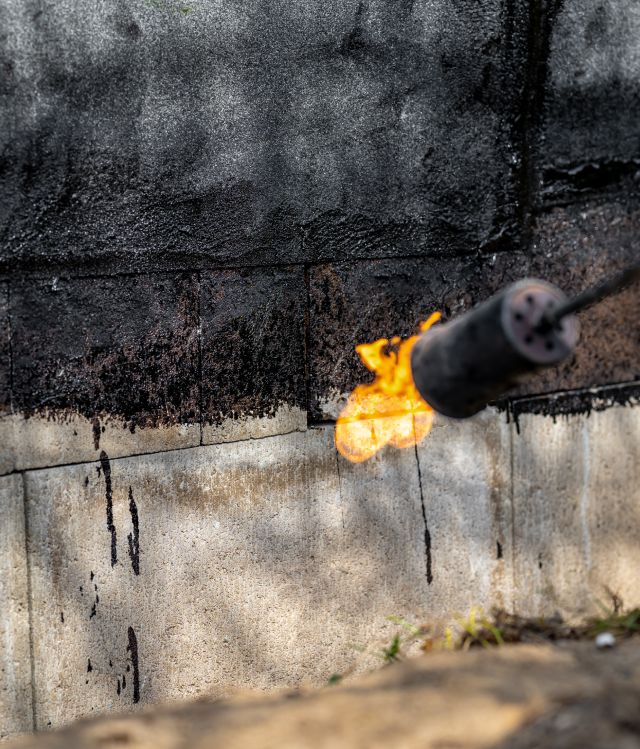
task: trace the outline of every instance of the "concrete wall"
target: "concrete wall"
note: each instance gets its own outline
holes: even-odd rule
[[[30,634],[28,562],[26,552],[24,501],[22,476],[0,476],[0,600],[2,604],[2,615],[0,619],[0,641],[2,648],[0,659],[0,740],[30,729],[34,719],[32,699],[32,666]]]
[[[332,422],[345,395],[364,375],[353,346],[383,335],[408,334],[436,307],[449,319],[522,275],[541,276],[573,292],[638,258],[640,138],[640,19],[633,0],[457,3],[441,0],[228,4],[163,0],[136,4],[0,0],[0,598],[2,611],[0,736],[65,723],[79,715],[235,687],[321,683],[333,672],[377,662],[353,646],[381,642],[395,631],[387,615],[439,622],[472,605],[501,605],[526,612],[582,615],[606,597],[605,584],[633,605],[638,599],[637,564],[640,364],[640,296],[631,290],[583,315],[583,340],[574,360],[523,387],[517,398],[462,425],[439,419],[429,439],[415,451],[385,451],[366,465],[350,466],[332,448]]]
[[[351,465],[336,454],[330,425],[279,436],[130,457],[30,471],[21,476],[3,477],[3,566],[4,630],[2,719],[7,732],[58,726],[87,713],[134,708],[145,703],[250,686],[264,688],[325,683],[332,673],[373,667],[397,628],[387,617],[400,616],[411,622],[444,623],[476,606],[575,618],[600,611],[612,591],[631,604],[640,600],[639,563],[640,407],[612,406],[588,415],[550,417],[526,413],[507,423],[504,415],[490,409],[468,423],[438,419],[431,436],[416,450],[393,451],[389,448],[366,464]],[[32,651],[29,655],[29,609]]]

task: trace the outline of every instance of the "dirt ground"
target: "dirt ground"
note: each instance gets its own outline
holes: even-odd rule
[[[266,695],[244,694],[216,702],[201,700],[182,705],[155,707],[139,714],[82,721],[62,731],[22,739],[7,746],[40,749],[118,748],[145,749],[330,749],[375,749],[386,747],[433,749],[556,749],[640,749],[640,638],[635,637],[607,650],[597,650],[593,641],[506,645],[498,648],[428,654],[388,666],[363,678],[313,691]]]

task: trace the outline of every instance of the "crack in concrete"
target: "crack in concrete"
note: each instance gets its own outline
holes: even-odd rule
[[[344,509],[342,493],[341,484],[340,459],[338,452],[336,448],[335,453],[338,482],[339,497],[342,526],[343,532],[345,528],[344,517]]]
[[[422,480],[420,462],[417,443],[414,446],[417,468],[420,496],[422,517],[424,524],[424,537],[425,553],[426,575],[427,582],[430,586],[433,581],[432,546],[431,545],[431,536],[428,525]],[[414,424],[414,435],[415,433],[415,422]]]
[[[22,499],[24,519],[25,556],[27,575],[27,598],[28,620],[28,632],[30,665],[32,729],[35,731],[37,727],[36,702],[36,689],[33,620],[34,622],[33,608],[33,589],[32,580],[31,557],[29,550],[29,541],[30,535],[28,510],[27,507],[27,497],[26,474],[21,472],[22,490]]]
[[[197,328],[198,346],[197,360],[198,378],[199,427],[200,433],[199,445],[204,445],[204,423],[203,392],[203,359],[202,336],[202,294],[201,271],[197,271],[196,278],[198,287],[197,304],[197,318],[198,324]]]

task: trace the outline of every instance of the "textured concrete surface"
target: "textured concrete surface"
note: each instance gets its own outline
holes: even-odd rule
[[[306,429],[305,376],[305,288],[302,269],[224,271],[182,275],[156,274],[118,278],[27,280],[15,286],[11,297],[14,416],[0,415],[0,434],[4,436],[0,472],[95,460],[102,448],[115,457],[227,441],[231,441]],[[8,409],[11,368],[8,323],[0,331],[5,344],[0,350],[0,371]],[[5,295],[0,313],[8,313]]]
[[[309,366],[311,411],[315,418],[335,418],[339,410],[336,406],[336,398],[350,392],[356,384],[371,377],[355,350],[356,344],[399,335],[404,337],[416,333],[420,324],[435,310],[441,311],[445,320],[460,313],[489,296],[510,280],[526,271],[526,258],[519,252],[508,252],[497,255],[469,258],[387,259],[370,261],[337,263],[317,266],[310,270],[310,296]]]
[[[555,202],[610,190],[626,192],[636,191],[640,166],[640,142],[638,138],[638,120],[640,115],[640,15],[635,0],[566,0],[561,3],[549,3],[552,22],[549,43],[547,83],[544,100],[544,121],[538,157],[542,198],[546,202]]]
[[[602,611],[601,606],[609,603],[608,589],[632,607],[640,600],[640,583],[637,573],[640,556],[640,407],[613,407],[601,412],[555,419],[530,415],[519,416],[519,433],[513,437],[513,490],[515,574],[515,609],[523,614],[550,615],[556,612],[573,618]]]
[[[531,3],[483,0],[463,9],[442,0],[313,3],[302,10],[294,0],[267,7],[255,0],[241,7],[159,0],[135,6],[89,7],[74,0],[1,0],[0,5],[0,126],[2,149],[0,173],[0,412],[12,401],[17,421],[0,423],[2,449],[0,472],[90,460],[103,448],[112,456],[237,440],[305,429],[305,423],[334,418],[339,400],[365,375],[354,351],[355,344],[381,335],[408,334],[435,307],[452,317],[514,279],[534,273],[575,291],[637,256],[638,191],[630,188],[638,149],[637,12],[633,3]],[[627,320],[637,316],[637,297],[628,295],[585,316],[585,339],[576,360],[521,390],[524,394],[637,380],[640,344],[631,326],[618,325],[622,306]],[[551,184],[544,214],[537,211]]]
[[[7,419],[11,409],[11,360],[10,337],[10,327],[8,311],[9,303],[9,285],[0,283],[0,475],[7,473],[13,469],[13,448],[10,428],[11,426]]]
[[[430,584],[428,592],[429,620],[449,620],[453,612],[464,615],[473,607],[482,606],[486,612],[496,607],[512,610],[512,518],[510,496],[510,425],[490,408],[472,419],[462,422],[437,416],[431,434],[417,448],[426,522]]]
[[[250,265],[308,259],[469,249],[492,237],[499,222],[513,212],[512,177],[514,154],[507,137],[513,125],[522,58],[512,10],[508,16],[499,0],[484,0],[470,9],[435,0],[399,4],[383,0],[360,4],[344,0],[315,0],[302,8],[296,0],[267,5],[256,0],[237,7],[196,1],[186,6],[172,0],[138,5],[88,6],[75,0],[51,1],[4,0],[1,7],[3,79],[2,144],[5,172],[0,188],[2,235],[1,268],[8,271],[58,265],[89,268],[108,267],[128,271],[141,267],[209,264]]]
[[[273,407],[269,415],[258,417],[250,415],[241,415],[224,419],[214,424],[202,424],[202,444],[216,444],[226,442],[232,442],[286,434],[296,431],[306,431],[308,422],[306,410],[293,406],[282,405]]]
[[[505,604],[510,596],[510,529],[499,495],[509,462],[504,417],[490,412],[468,424],[466,432],[451,422],[441,423],[419,453],[419,469],[415,450],[386,451],[364,465],[351,465],[336,455],[330,428],[248,442],[125,459],[28,473],[26,478],[33,588],[37,726],[59,725],[78,715],[136,705],[135,673],[140,703],[210,691],[221,693],[233,686],[269,687],[324,682],[331,673],[376,662],[375,652],[394,628],[386,617],[397,614],[411,621],[445,621],[473,605]],[[135,662],[129,644],[132,629],[137,646]]]
[[[243,749],[247,748],[322,749],[329,746],[347,749],[441,749],[448,746],[469,749],[585,749],[639,749],[637,700],[640,689],[640,647],[636,638],[605,654],[595,649],[593,642],[506,646],[490,650],[432,654],[380,670],[347,684],[305,694],[287,693],[274,697],[246,694],[224,702],[202,701],[147,711],[143,716],[127,716],[82,722],[64,731],[47,734],[15,745],[27,749],[116,749],[124,744],[135,749]]]
[[[7,442],[13,453],[12,466],[16,471],[55,465],[95,461],[103,450],[115,457],[157,452],[194,446],[200,443],[201,430],[199,424],[177,424],[133,429],[121,419],[108,417],[96,417],[89,419],[81,415],[65,412],[53,411],[47,415],[32,415],[27,418],[22,414],[14,414],[4,419],[4,424],[0,423],[0,436],[5,429]]]
[[[357,383],[371,378],[355,350],[357,344],[395,335],[406,337],[417,330],[420,322],[442,306],[442,298],[446,290],[443,270],[448,269],[446,261],[404,260],[379,260],[371,262],[334,264],[315,267],[310,271],[310,387],[313,417],[323,419],[336,418],[340,410],[335,401],[341,402]]]
[[[10,364],[10,327],[8,311],[9,307],[9,286],[5,283],[0,283],[0,415],[8,410],[10,403],[10,373],[11,369]]]
[[[193,446],[200,443],[200,359],[198,283],[196,276],[161,274],[122,278],[26,280],[11,287],[11,368],[2,368],[5,373],[11,372],[13,414],[0,419],[0,430],[3,442],[0,471],[95,460],[101,449],[124,455]]]
[[[87,712],[117,709],[145,702],[249,685],[264,688],[326,680],[333,671],[363,660],[355,645],[368,646],[393,627],[385,618],[393,613],[415,621],[428,613],[424,534],[415,452],[393,452],[356,470],[337,462],[330,428],[280,437],[118,460],[28,473],[26,479],[34,619],[35,707],[37,726],[59,725]]]
[[[75,0],[0,0],[0,473],[26,469],[33,587],[37,723],[42,728],[77,715],[238,684],[262,687],[316,681],[360,658],[352,645],[389,635],[388,613],[436,619],[469,604],[515,603],[545,610],[584,608],[608,577],[631,600],[638,589],[623,567],[635,558],[637,408],[560,421],[520,415],[520,436],[490,413],[464,427],[442,421],[418,451],[385,452],[364,467],[337,460],[328,428],[307,430],[307,422],[334,418],[337,401],[366,374],[354,352],[355,343],[410,331],[436,307],[450,318],[520,276],[540,275],[574,292],[637,257],[638,13],[632,0],[450,3],[443,0],[230,4],[160,0],[132,5],[83,4]],[[585,315],[583,343],[574,361],[523,389],[523,394],[639,380],[638,297],[629,292]],[[589,409],[590,390],[567,398],[568,412]],[[605,493],[617,509],[609,517],[598,497]],[[542,414],[552,407],[523,400]]]
[[[163,274],[120,279],[106,278],[51,282],[27,281],[12,293],[14,381],[16,415],[8,420],[0,416],[0,432],[4,437],[0,472],[92,460],[104,449],[113,457],[286,433],[307,428],[307,386],[312,419],[335,419],[346,392],[369,376],[354,350],[357,343],[385,336],[410,334],[435,308],[452,318],[510,282],[527,275],[552,280],[572,295],[637,259],[638,206],[630,199],[627,206],[612,201],[553,208],[535,220],[533,253],[508,252],[468,259],[390,259],[317,265],[308,271],[309,307],[301,268],[215,271],[179,278]],[[559,367],[545,371],[520,389],[520,395],[640,380],[640,336],[631,321],[640,318],[640,297],[632,288],[581,315],[582,331],[576,355]],[[106,310],[87,307],[97,299],[112,296],[115,302]],[[5,355],[4,379],[8,388],[11,366]]]
[[[0,477],[0,740],[33,730],[32,693],[28,593],[28,572],[25,539],[25,518],[21,475]]]
[[[639,407],[611,407],[602,412],[556,419],[541,415],[519,414],[518,425],[492,410],[464,423],[438,418],[430,436],[415,450],[385,450],[366,464],[352,465],[336,455],[331,426],[254,440],[114,460],[104,452],[98,462],[25,472],[32,599],[36,722],[39,727],[58,726],[86,713],[135,708],[139,704],[209,692],[219,695],[238,685],[262,688],[323,683],[332,673],[371,665],[396,628],[386,617],[396,614],[412,622],[444,623],[476,606],[502,606],[526,613],[580,615],[607,601],[606,585],[632,606],[640,599],[640,589],[632,571],[638,566]]]
[[[14,461],[15,451],[13,429],[13,422],[9,414],[0,415],[0,475],[11,473],[14,468]]]
[[[613,200],[599,204],[594,202],[552,209],[539,216],[534,227],[534,246],[527,274],[557,283],[568,295],[574,295],[640,260],[640,249],[637,241],[640,216],[640,206],[635,198],[627,201]],[[586,388],[611,383],[640,381],[640,294],[636,285],[580,314],[580,340],[574,356],[559,367],[547,370],[523,388],[523,392],[538,393],[574,388]]]

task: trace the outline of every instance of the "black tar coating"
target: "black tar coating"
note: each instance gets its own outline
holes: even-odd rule
[[[640,379],[638,382],[604,387],[590,390],[579,390],[562,392],[541,396],[504,401],[497,404],[500,410],[506,411],[508,417],[513,419],[519,432],[519,416],[526,413],[548,416],[555,420],[560,417],[575,414],[584,414],[588,415],[593,411],[601,411],[616,405],[621,406],[640,406]]]
[[[140,575],[140,555],[139,532],[139,518],[137,505],[134,498],[131,486],[129,488],[129,509],[131,517],[132,527],[132,532],[128,534],[128,551],[133,570],[135,575]]]
[[[353,345],[374,335],[409,334],[434,306],[453,316],[521,275],[536,274],[575,291],[628,256],[639,222],[630,196],[640,156],[638,86],[620,73],[633,57],[631,11],[610,0],[591,8],[578,0],[426,3],[385,0],[357,3],[333,0],[303,17],[293,1],[272,5],[252,2],[221,15],[204,3],[183,14],[172,4],[114,4],[101,9],[37,3],[20,17],[18,30],[0,5],[0,97],[0,271],[10,286],[0,285],[0,409],[8,407],[12,367],[15,410],[61,416],[76,411],[92,419],[97,444],[101,417],[120,417],[130,428],[271,413],[281,404],[305,405],[304,372],[313,418],[321,417],[318,400],[364,378]],[[531,386],[542,392],[636,378],[639,345],[631,327],[620,325],[616,307],[606,306],[591,314],[577,360]],[[611,205],[562,208],[535,216],[534,209],[606,194]],[[1,305],[11,297],[12,365]],[[264,272],[212,271],[220,266],[265,266]],[[370,258],[397,258],[384,270]],[[226,282],[238,298],[217,297]],[[76,278],[101,273],[126,274],[111,278]],[[299,282],[304,263],[311,293]],[[151,268],[168,274],[129,276]],[[87,34],[101,44],[87,47]]]
[[[526,64],[526,3],[490,1],[417,5],[407,0],[360,1],[327,0],[303,15],[296,0],[273,4],[252,1],[220,12],[216,5],[197,3],[185,15],[169,0],[161,4],[115,4],[104,9],[47,4],[19,16],[0,18],[8,32],[0,51],[2,109],[0,130],[7,135],[0,157],[0,272],[73,270],[86,272],[249,265],[433,252],[459,253],[489,241],[516,217],[516,162],[511,141],[519,117],[520,95]],[[88,47],[87,34],[100,42]]]
[[[223,418],[232,418],[251,413],[263,415],[272,413],[279,405],[286,404],[304,409],[306,404],[304,335],[306,295],[302,268],[285,269],[229,271],[203,273],[201,280],[202,368],[202,406],[205,423],[215,423]]]
[[[198,307],[198,283],[193,275],[166,275],[24,282],[14,288],[11,307],[14,366],[14,405],[24,413],[73,410],[89,418],[101,415],[121,416],[133,430],[137,426],[153,426],[159,423],[198,422],[199,415],[197,311]]]
[[[114,524],[113,505],[113,492],[111,474],[111,468],[108,455],[103,451],[100,452],[100,464],[105,483],[106,511],[106,525],[110,535],[110,559],[112,568],[117,562],[117,532]],[[95,606],[93,612],[95,615]]]
[[[100,418],[119,418],[131,428],[200,421],[200,386],[204,421],[215,424],[230,416],[271,414],[281,404],[305,408],[305,310],[307,294],[302,267],[288,269],[261,269],[203,272],[200,279],[196,274],[169,274],[48,281],[28,280],[16,287],[12,301],[14,368],[14,404],[25,415],[37,413],[63,418],[66,413],[75,412],[94,420],[94,444],[99,447]]]
[[[9,288],[8,284],[0,283],[0,416],[5,411],[9,411],[11,395],[11,361],[10,338],[10,330],[8,310],[9,292]]]
[[[640,118],[640,81],[630,73],[637,45],[638,31],[635,3],[627,0],[586,3],[576,0],[565,0],[559,3],[560,12],[555,14],[551,40],[550,73],[545,90],[541,136],[535,148],[535,158],[542,187],[541,198],[546,205],[602,193],[613,188],[623,192],[638,192],[640,173],[640,143],[638,123]]]
[[[203,2],[184,15],[169,1],[160,7],[116,5],[97,16],[89,7],[43,5],[15,20],[7,14],[0,21],[7,32],[0,45],[3,147],[0,153],[0,272],[108,271],[248,265],[439,253],[453,255],[519,235],[514,222],[526,208],[521,200],[534,199],[531,174],[540,179],[544,201],[557,202],[611,188],[633,189],[638,157],[639,85],[624,72],[634,58],[634,28],[627,9],[612,0],[587,9],[579,0],[424,4],[389,0],[376,3],[324,2],[322,12],[300,16],[293,0],[272,7],[254,2],[222,16]],[[100,39],[100,52],[87,51],[88,31]]]
[[[333,391],[348,392],[359,382],[372,377],[361,363],[355,349],[356,344],[394,335],[407,336],[416,332],[420,321],[436,310],[442,311],[445,319],[453,317],[487,298],[511,282],[524,277],[535,277],[555,283],[569,294],[573,294],[631,263],[637,256],[636,235],[640,220],[639,208],[593,205],[588,207],[555,209],[541,216],[534,228],[537,246],[536,253],[507,252],[488,257],[482,254],[474,258],[424,261],[413,259],[334,264],[313,268],[310,274],[310,393],[313,419],[324,419],[331,415],[319,405]],[[629,289],[616,297],[605,301],[581,315],[582,335],[574,358],[558,367],[546,370],[520,390],[518,394],[580,388],[640,379],[640,297],[635,289]]]
[[[133,677],[133,703],[138,703],[140,699],[140,675],[139,658],[138,643],[136,633],[132,626],[128,626],[128,642],[126,650],[130,655]]]

